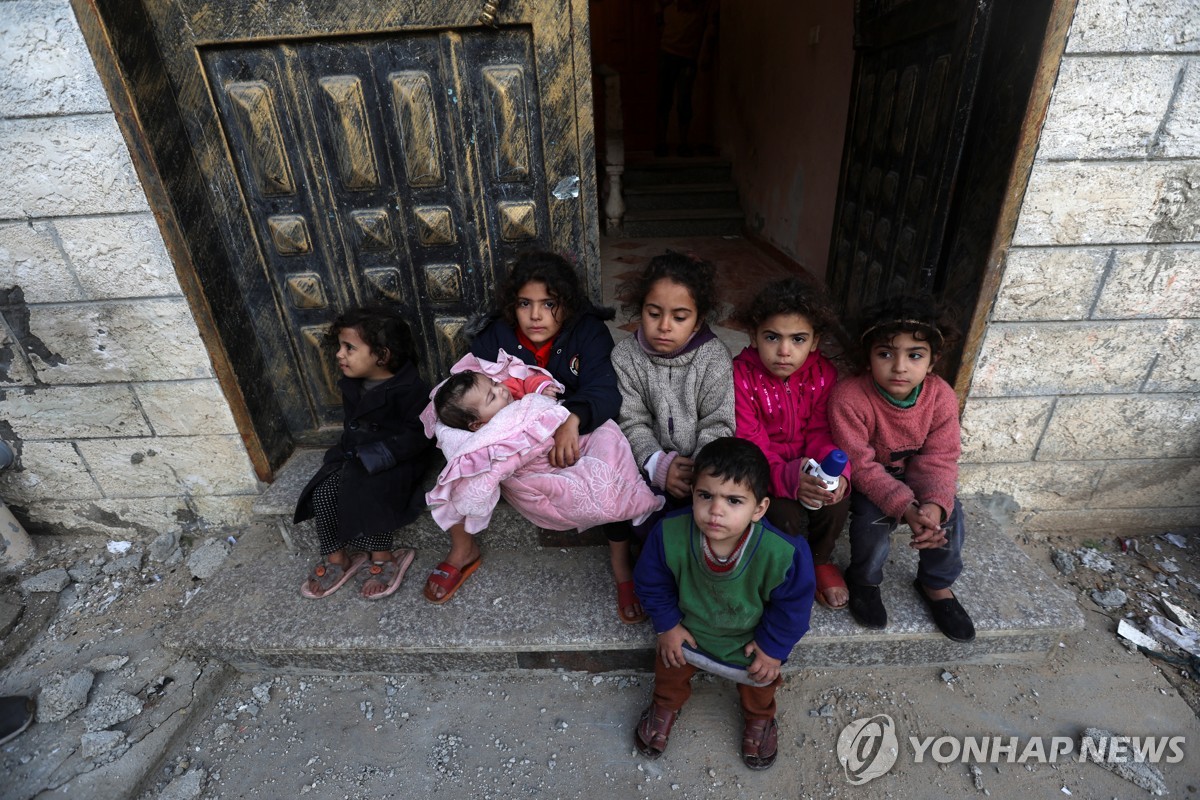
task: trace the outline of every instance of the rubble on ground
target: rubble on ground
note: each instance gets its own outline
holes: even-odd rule
[[[1132,752],[1121,754],[1109,754],[1106,750],[1106,744],[1117,736],[1113,732],[1089,726],[1081,734],[1078,752],[1083,752],[1085,740],[1091,740],[1095,752],[1105,753],[1105,757],[1088,761],[1095,763],[1155,795],[1162,795],[1168,793],[1161,770],[1146,761],[1138,760]]]
[[[1063,581],[1078,592],[1085,607],[1089,604],[1113,618],[1116,635],[1130,647],[1156,659],[1167,675],[1176,679],[1191,676],[1200,680],[1200,551],[1200,539],[1194,534],[1171,531],[1159,534],[1086,541],[1080,546],[1078,541],[1062,536],[1050,542],[1050,559]],[[1200,707],[1200,687],[1185,687],[1175,684],[1194,707]]]

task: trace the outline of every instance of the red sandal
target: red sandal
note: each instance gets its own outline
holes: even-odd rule
[[[836,606],[829,603],[825,598],[825,592],[832,588],[848,589],[840,569],[835,564],[826,563],[814,566],[816,585],[815,598],[821,605],[834,610],[839,610],[847,607],[848,601]]]
[[[439,563],[431,572],[423,592],[425,599],[434,604],[440,605],[450,600],[466,580],[481,565],[481,556],[460,569],[445,561]],[[430,591],[433,586],[441,588],[446,592],[440,599]]]
[[[640,601],[635,593],[634,581],[630,580],[616,584],[617,594],[618,615],[621,622],[627,624],[637,624],[645,621],[648,617],[644,610],[634,614],[626,614],[625,609],[632,606],[641,606]]]

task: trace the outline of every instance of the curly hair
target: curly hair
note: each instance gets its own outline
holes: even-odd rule
[[[477,414],[462,405],[463,397],[476,385],[480,373],[468,370],[454,374],[441,385],[434,396],[434,407],[439,419],[449,427],[467,430],[478,420]]]
[[[376,358],[384,360],[383,367],[395,374],[406,362],[415,365],[419,363],[414,340],[409,326],[396,310],[383,306],[373,305],[352,307],[337,317],[331,324],[324,337],[323,343],[328,349],[336,350],[339,345],[338,336],[344,329],[354,329]]]
[[[908,333],[915,339],[929,344],[932,358],[937,360],[941,354],[958,342],[961,335],[953,313],[949,308],[942,306],[930,293],[918,292],[894,295],[862,309],[854,339],[858,351],[856,362],[862,369],[869,366],[871,349],[879,344],[890,343],[897,334]]]
[[[518,256],[499,294],[499,304],[504,320],[515,330],[519,329],[516,314],[517,296],[521,289],[530,282],[542,282],[546,287],[546,292],[559,304],[555,318],[562,326],[587,307],[587,302],[577,274],[570,264],[562,257],[554,253],[543,251],[525,251]]]
[[[734,318],[753,338],[757,329],[773,316],[792,314],[803,317],[812,325],[814,334],[821,335],[837,330],[838,322],[831,302],[823,288],[818,284],[793,277],[789,277],[771,283],[760,290],[748,304],[737,311]]]
[[[716,287],[716,268],[710,261],[669,250],[664,253],[654,257],[637,277],[624,282],[618,287],[617,294],[623,301],[623,307],[632,319],[639,316],[648,294],[659,280],[667,279],[688,289],[696,308],[699,321],[705,322],[717,302]]]

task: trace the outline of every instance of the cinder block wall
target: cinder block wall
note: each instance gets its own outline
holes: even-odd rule
[[[1161,530],[1200,522],[1200,18],[1194,0],[1080,0],[1053,95],[1014,239],[965,410],[962,492],[1007,494],[1020,506],[1023,528],[1034,533]]]
[[[19,465],[0,474],[0,495],[35,530],[91,531],[126,539],[244,520],[259,486],[180,287],[73,14],[66,0],[0,0],[0,435],[19,452]]]

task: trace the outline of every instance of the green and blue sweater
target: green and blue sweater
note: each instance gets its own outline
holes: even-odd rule
[[[695,638],[699,648],[715,658],[734,664],[747,665],[753,660],[744,655],[744,647],[753,639],[768,656],[786,661],[796,643],[808,630],[816,582],[811,555],[805,540],[789,538],[764,520],[754,524],[741,556],[733,570],[719,575],[708,567],[703,556],[703,532],[695,526],[690,507],[668,515],[652,530],[635,569],[635,587],[642,606],[652,618],[656,633],[663,633],[681,623]]]

